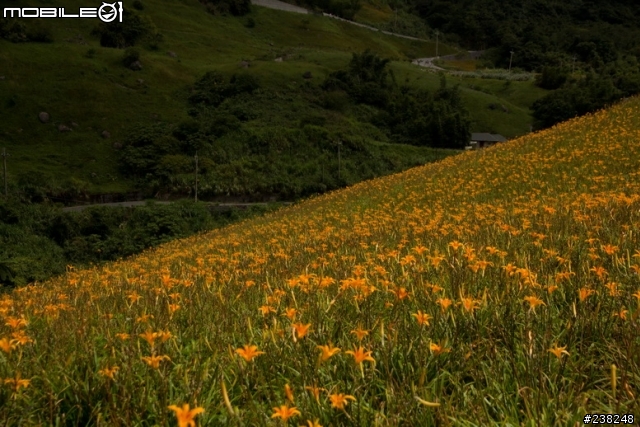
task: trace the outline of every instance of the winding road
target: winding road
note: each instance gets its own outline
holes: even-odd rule
[[[296,13],[307,14],[312,14],[313,12],[303,7],[297,6],[278,0],[250,0],[253,5],[279,10]],[[323,16],[349,23],[350,24],[388,35],[413,40],[427,42],[433,42],[433,40],[428,40],[386,31],[370,26],[349,20],[327,13],[322,13]],[[457,54],[438,57],[418,58],[412,61],[413,64],[437,71],[448,71],[432,63],[436,59],[449,60],[456,59]],[[479,58],[483,51],[468,51],[467,56],[473,59]]]

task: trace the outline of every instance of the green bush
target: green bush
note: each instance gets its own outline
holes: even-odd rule
[[[326,109],[343,112],[350,103],[349,95],[345,91],[341,90],[331,90],[323,94],[321,98],[321,105]]]
[[[251,4],[250,0],[200,0],[200,3],[204,4],[208,12],[217,15],[225,15],[230,14],[234,16],[243,16],[250,12],[251,8]]]
[[[216,114],[207,124],[206,134],[211,135],[218,137],[222,137],[228,133],[236,131],[240,129],[242,125],[241,121],[235,116],[230,114]]]
[[[192,105],[201,105],[215,107],[219,106],[225,99],[231,97],[245,93],[252,93],[260,87],[259,83],[254,76],[247,74],[235,74],[231,76],[228,82],[223,74],[218,71],[209,71],[194,84],[189,100]]]
[[[559,67],[545,66],[547,67],[543,67],[542,72],[536,76],[535,80],[535,84],[543,89],[554,90],[559,88],[567,81],[568,77],[568,71]]]
[[[230,223],[235,220],[266,211],[260,208],[237,212],[210,212],[205,204],[185,200],[168,205],[151,204],[143,207],[127,208],[92,207],[80,212],[63,212],[56,207],[11,201],[0,201],[0,284],[7,286],[20,286],[29,282],[45,280],[53,275],[64,273],[66,264],[84,267],[103,261],[109,261],[135,254],[149,247],[180,237],[184,237]]]
[[[50,43],[54,41],[53,33],[48,21],[40,19],[34,19],[36,20],[31,20],[26,32],[27,38],[31,41],[45,43]]]
[[[92,34],[98,36],[102,47],[121,48],[127,48],[135,45],[145,38],[150,36],[154,36],[158,37],[158,32],[150,18],[146,16],[142,16],[128,8],[124,8],[122,22],[113,21],[115,22],[105,23],[101,22],[92,32]]]
[[[122,62],[125,67],[129,67],[129,66],[140,59],[140,52],[138,49],[134,48],[127,48],[124,53],[123,55]]]
[[[25,23],[16,19],[0,18],[0,37],[12,42],[15,43],[28,41],[26,33],[27,29]]]
[[[183,155],[165,155],[160,159],[158,167],[163,171],[165,171],[171,174],[179,174],[183,173],[194,172],[195,170],[194,158]]]

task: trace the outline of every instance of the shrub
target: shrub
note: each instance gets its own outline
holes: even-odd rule
[[[547,66],[542,68],[542,73],[541,73],[535,77],[535,84],[540,87],[544,89],[553,90],[557,89],[563,85],[567,80],[568,76],[568,72],[560,67],[555,67]]]
[[[100,23],[91,33],[100,38],[100,45],[104,47],[119,48],[124,48],[133,46],[145,37],[158,33],[149,17],[144,17],[130,10],[125,8],[123,14],[123,22]]]
[[[216,107],[224,100],[228,93],[229,89],[224,77],[219,71],[209,71],[195,83],[188,101],[193,104],[202,104]]]
[[[161,158],[158,167],[161,171],[167,173],[172,174],[176,174],[193,172],[195,168],[194,158],[188,156],[182,155],[166,155]]]
[[[238,95],[244,93],[252,93],[260,87],[256,78],[247,74],[232,75],[229,82],[227,83],[223,74],[218,71],[209,71],[195,83],[188,101],[194,105],[201,104],[216,107],[222,103],[226,98]]]
[[[16,19],[0,18],[0,37],[12,42],[15,43],[28,41],[27,33],[27,29],[26,25],[22,22]]]
[[[348,94],[344,91],[340,90],[334,90],[326,92],[322,96],[321,101],[321,105],[326,109],[337,111],[344,111],[349,104],[349,98]]]
[[[247,74],[233,74],[230,80],[229,94],[230,96],[237,95],[243,93],[252,93],[256,90],[260,88],[259,82],[254,76]]]
[[[206,132],[208,135],[212,135],[216,137],[221,137],[228,133],[239,130],[241,126],[241,122],[235,115],[229,114],[216,114],[211,120],[207,127]]]
[[[139,0],[134,0],[132,4],[133,8],[140,11],[144,10],[144,4]]]
[[[200,0],[200,3],[204,4],[208,12],[215,15],[225,15],[230,14],[234,16],[243,16],[250,12],[251,3],[250,0]]]
[[[125,67],[129,67],[132,64],[140,59],[140,52],[138,49],[134,48],[127,48],[124,53],[123,55],[122,62]]]
[[[45,43],[49,43],[54,42],[53,33],[49,24],[41,19],[35,19],[37,20],[32,20],[27,28],[26,34],[29,41],[40,42]]]

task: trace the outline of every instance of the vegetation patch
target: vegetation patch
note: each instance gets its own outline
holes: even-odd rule
[[[548,424],[575,425],[590,413],[621,414],[627,424],[637,422],[640,370],[638,328],[640,312],[638,217],[640,209],[639,163],[640,99],[635,98],[609,109],[481,151],[471,151],[398,174],[361,183],[222,229],[165,244],[132,258],[88,270],[72,269],[45,283],[16,289],[0,298],[1,399],[0,420],[7,424],[54,424],[61,418],[72,424],[164,424],[195,421],[203,425],[227,424],[262,425],[272,418],[312,425],[372,425],[385,418],[389,425],[527,425],[548,419]]]

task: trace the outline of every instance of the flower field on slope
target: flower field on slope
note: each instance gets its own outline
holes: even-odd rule
[[[490,149],[469,152],[399,174],[366,182],[248,221],[188,239],[173,242],[100,269],[72,271],[52,281],[18,289],[0,298],[0,425],[192,425],[322,425],[578,425],[585,413],[640,414],[640,99],[634,98],[614,107]]]

